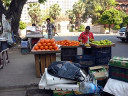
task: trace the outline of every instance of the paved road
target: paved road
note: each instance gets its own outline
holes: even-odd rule
[[[106,35],[108,36],[104,35],[99,35],[101,36],[94,36],[95,40],[102,40],[107,39],[113,42],[114,43],[116,43],[116,47],[112,47],[112,57],[115,56],[117,56],[128,57],[128,42],[122,42],[121,40],[117,39],[115,35],[109,35],[111,36]],[[66,39],[71,40],[77,40],[78,36],[62,36],[64,37],[60,36],[56,36],[55,39],[58,40],[62,40]]]

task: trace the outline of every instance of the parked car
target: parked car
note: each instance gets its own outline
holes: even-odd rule
[[[118,32],[117,34],[117,38],[121,39],[124,43],[126,39],[125,30],[126,32],[126,27],[122,27]]]

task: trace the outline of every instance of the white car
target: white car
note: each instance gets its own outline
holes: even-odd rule
[[[117,34],[117,38],[121,39],[124,43],[126,39],[126,33],[125,35],[126,27],[122,27],[118,32]]]

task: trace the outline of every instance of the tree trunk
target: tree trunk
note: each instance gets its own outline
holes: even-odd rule
[[[2,2],[1,1],[1,0],[0,1],[1,13],[0,11],[1,14],[5,14],[6,18],[7,19],[11,19],[11,28],[12,32],[16,35],[16,38],[19,38],[18,30],[19,26],[19,23],[22,11],[23,7],[27,0],[12,0],[8,9],[8,10],[5,9]]]
[[[109,32],[110,34],[110,29],[111,25],[109,23]]]

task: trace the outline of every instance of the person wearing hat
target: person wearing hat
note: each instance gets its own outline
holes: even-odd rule
[[[87,44],[89,40],[87,39],[94,39],[93,33],[91,32],[90,31],[90,26],[87,26],[85,29],[85,31],[81,33],[79,37],[78,36],[78,41],[83,42],[81,43]]]

